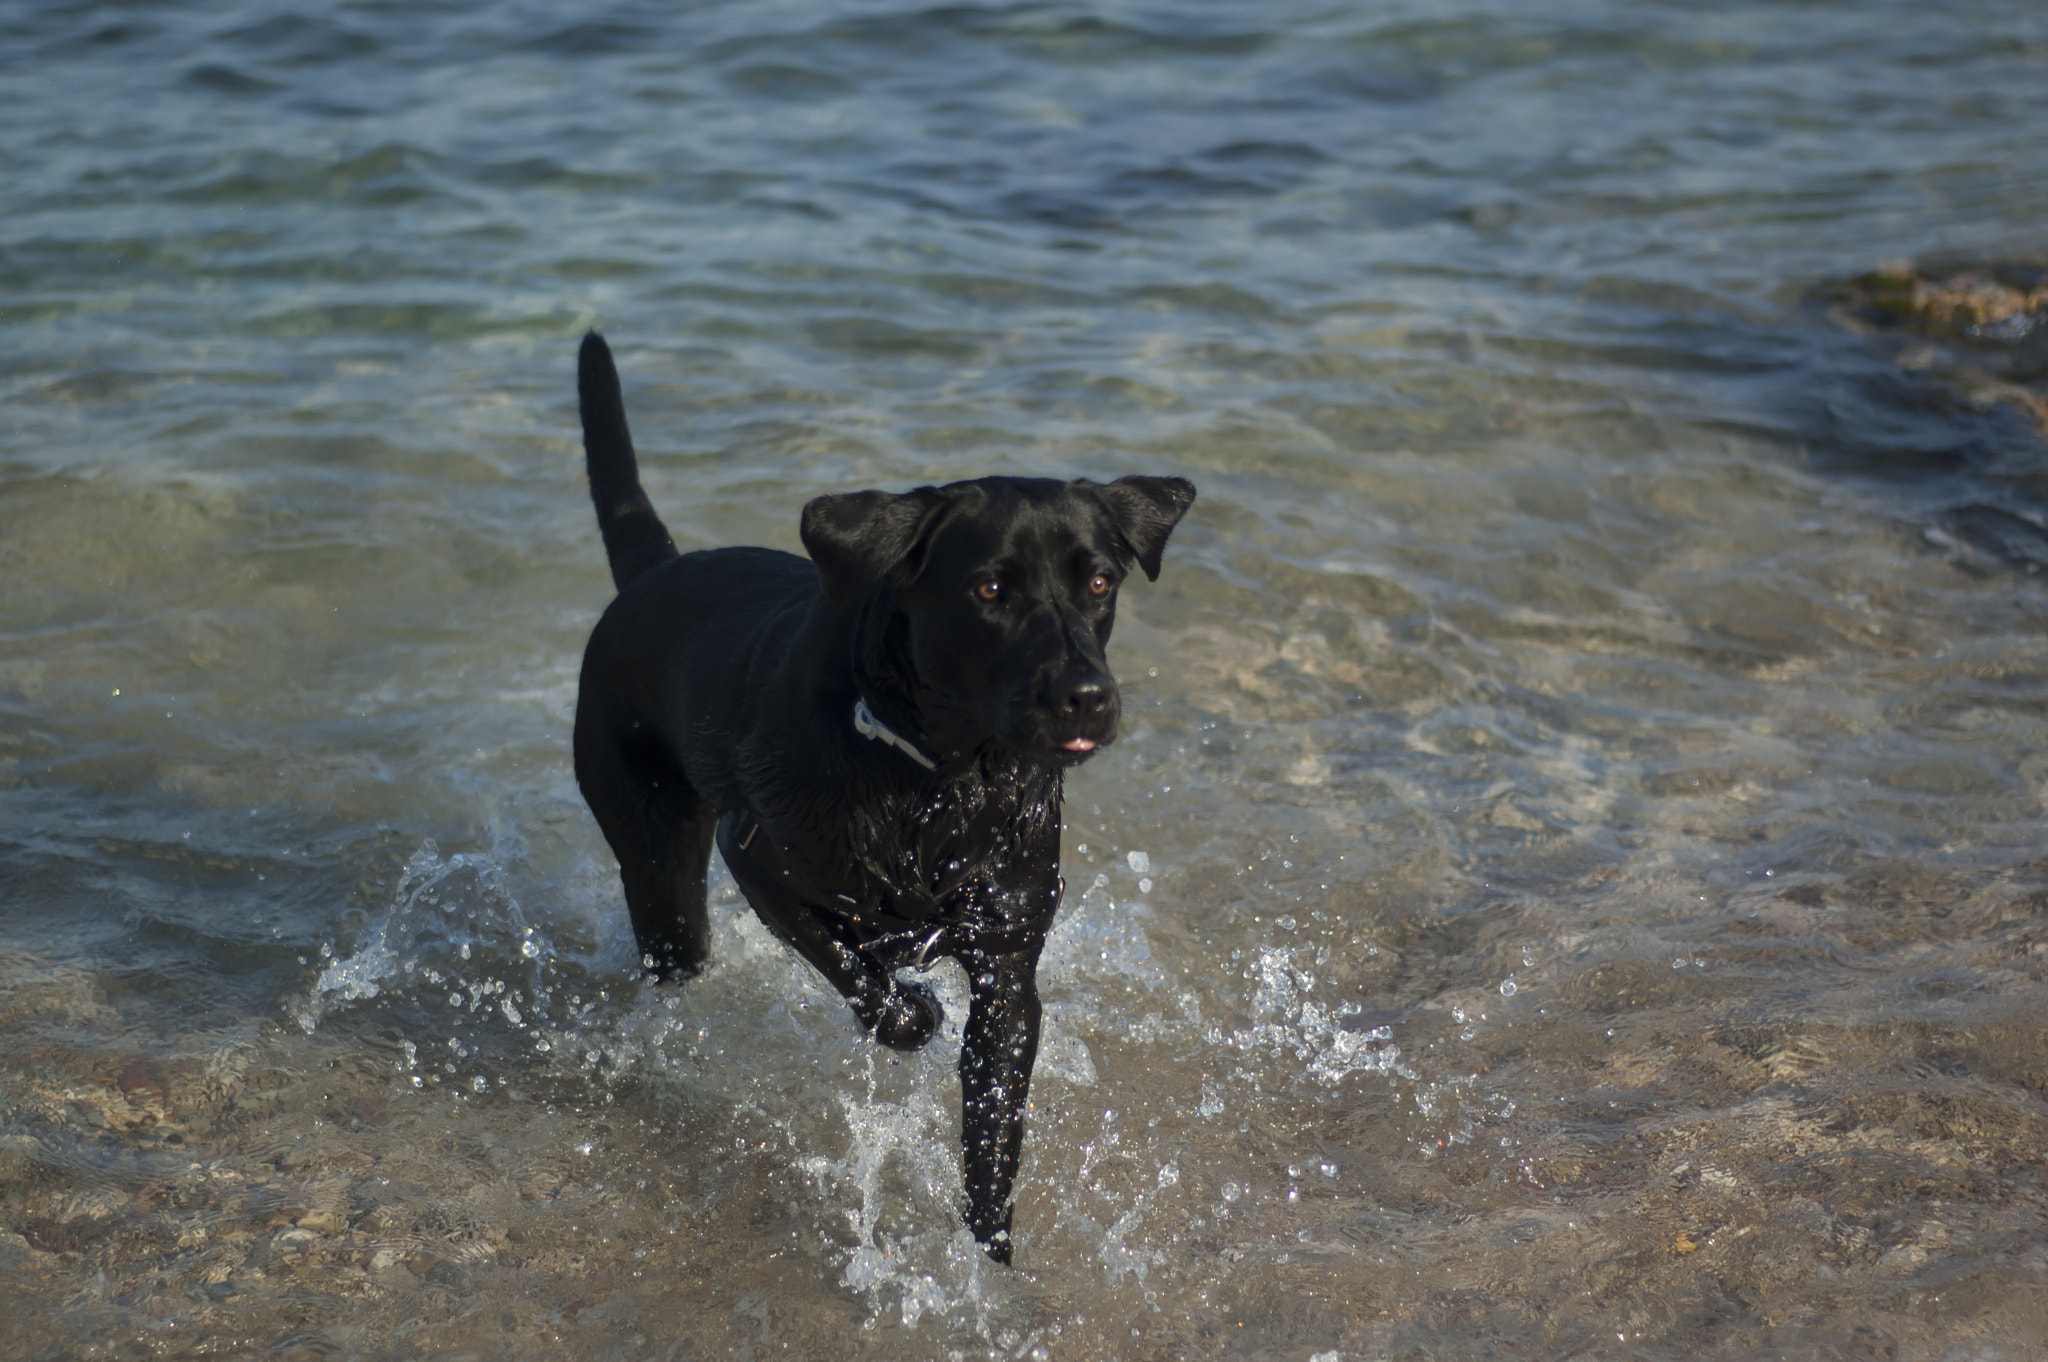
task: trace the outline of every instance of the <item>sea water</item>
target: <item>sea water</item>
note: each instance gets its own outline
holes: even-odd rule
[[[0,1348],[11,1357],[948,1358],[2031,1357],[2048,1345],[2048,855],[2043,443],[2019,412],[1946,389],[1902,341],[1841,326],[1827,284],[1900,257],[2038,255],[2048,217],[2048,14],[2037,5],[1065,3],[102,3],[14,0],[0,16]],[[573,786],[568,743],[580,646],[611,591],[581,472],[572,361],[587,327],[614,344],[649,492],[683,547],[796,543],[808,497],[982,475],[1182,474],[1202,491],[1155,584],[1129,584],[1114,646],[1126,731],[1068,781],[1064,906],[1041,969],[1047,1018],[1019,1187],[1015,1268],[988,1263],[957,1220],[960,975],[935,971],[948,1023],[921,1054],[880,1051],[714,870],[715,964],[682,988],[642,981],[610,855]]]

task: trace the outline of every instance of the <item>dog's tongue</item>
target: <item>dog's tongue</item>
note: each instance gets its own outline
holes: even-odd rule
[[[1086,752],[1094,750],[1097,745],[1093,740],[1083,737],[1075,737],[1064,744],[1064,749],[1075,752]]]

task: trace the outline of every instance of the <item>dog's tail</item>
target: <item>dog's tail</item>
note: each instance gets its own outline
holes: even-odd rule
[[[601,335],[593,330],[584,337],[579,356],[578,390],[590,489],[616,589],[623,590],[634,578],[678,555],[670,535],[658,518],[639,483],[636,460],[624,412],[620,384],[610,350]]]

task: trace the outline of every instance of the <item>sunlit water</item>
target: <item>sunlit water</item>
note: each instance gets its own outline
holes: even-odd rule
[[[2048,13],[2039,6],[1263,3],[617,5],[12,3],[0,11],[0,1342],[6,1356],[1339,1358],[2037,1357],[2048,1344],[2048,720],[2043,445],[2013,412],[1964,401],[1815,302],[1825,282],[1900,256],[2038,253],[2048,219]],[[813,494],[993,473],[1182,473],[1202,488],[1157,585],[1127,592],[1116,646],[1128,731],[1069,783],[1065,907],[1043,969],[1048,1011],[1009,1271],[983,1261],[956,1222],[959,978],[942,972],[950,1029],[916,1057],[878,1052],[714,872],[718,963],[686,988],[640,983],[613,868],[571,780],[567,738],[581,642],[610,594],[575,435],[573,348],[593,324],[617,347],[650,490],[683,544],[795,544],[796,511]]]

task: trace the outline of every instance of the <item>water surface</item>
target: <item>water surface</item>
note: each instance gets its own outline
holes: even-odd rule
[[[2016,410],[1945,386],[1905,339],[1840,326],[1824,285],[1898,257],[2039,255],[2048,209],[2048,16],[2037,5],[1555,4],[611,4],[78,4],[15,0],[0,24],[0,1283],[9,1356],[549,1357],[2028,1358],[2048,1346],[2048,659],[2043,442]],[[718,964],[680,990],[640,983],[612,864],[571,780],[567,738],[581,643],[611,592],[579,465],[572,354],[590,325],[617,348],[649,490],[683,545],[796,544],[796,512],[814,494],[983,474],[1179,473],[1202,488],[1158,584],[1126,593],[1113,659],[1126,685],[1127,734],[1070,780],[1066,906],[1045,960],[1048,1027],[1021,1185],[1017,1270],[989,1266],[957,1225],[957,1024],[918,1057],[879,1053],[715,873]]]

